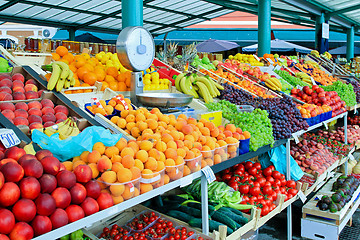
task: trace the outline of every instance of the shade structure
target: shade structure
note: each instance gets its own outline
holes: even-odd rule
[[[76,42],[77,41],[84,42],[101,43],[105,43],[107,42],[95,36],[90,33],[85,33],[75,37]]]
[[[271,41],[271,51],[276,52],[282,52],[295,51],[300,53],[304,53],[306,54],[311,52],[311,49],[301,46],[288,42],[287,42],[283,40],[276,39]],[[243,48],[243,52],[254,52],[257,50],[258,46],[258,44],[254,44]]]
[[[343,46],[336,48],[329,51],[329,53],[337,55],[345,55],[346,53],[346,46]],[[360,48],[358,47],[354,47],[354,54],[356,55],[360,55]]]
[[[198,44],[197,44],[196,48],[198,52],[206,52],[210,53],[224,51],[229,50],[240,46],[237,43],[223,40],[208,39],[210,40],[207,40]]]

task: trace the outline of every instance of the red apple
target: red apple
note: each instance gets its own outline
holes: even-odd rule
[[[36,216],[32,223],[32,227],[34,231],[36,237],[37,236],[38,236],[46,233],[51,231],[52,229],[52,224],[50,218],[46,216],[38,216],[40,215]]]
[[[9,236],[11,240],[29,240],[33,238],[34,234],[33,228],[28,224],[24,222],[19,222],[15,224],[15,225]]]
[[[88,197],[82,202],[81,206],[84,211],[85,215],[88,216],[95,213],[99,211],[99,206],[96,200],[92,198]]]
[[[20,199],[20,200],[16,202],[12,209],[13,215],[14,213],[15,219],[19,222],[29,222],[34,219],[34,218],[36,215],[36,206],[34,202],[32,200],[28,199]]]
[[[50,216],[50,221],[51,219],[53,229],[55,229],[64,226],[64,225],[68,224],[69,221],[68,216],[65,210],[58,208],[57,208],[54,213]]]
[[[35,204],[36,204],[37,212],[38,215],[47,216],[51,215],[55,210],[56,208],[56,203],[54,198],[49,194],[47,193],[43,193],[45,194],[40,194],[40,196],[36,199]]]
[[[98,198],[97,197],[97,201],[99,205],[100,210],[103,210],[110,207],[114,205],[114,204],[113,200],[110,194],[106,192],[101,192]]]
[[[52,157],[53,155],[49,150],[43,149],[45,150],[41,150],[37,152],[35,156],[36,156],[36,158],[40,161],[45,157],[50,156]]]
[[[0,191],[0,205],[6,207],[10,206],[16,203],[20,196],[20,191],[19,186],[12,182],[6,182]]]
[[[91,168],[87,165],[78,165],[74,170],[74,175],[75,173],[77,182],[86,183],[90,181],[92,177],[92,172]]]
[[[39,160],[34,159],[30,159],[23,162],[22,167],[24,168],[25,176],[32,176],[36,178],[40,178],[43,174],[43,167]]]
[[[71,201],[71,197],[70,193],[66,188],[60,187],[54,190],[51,195],[52,195],[55,200],[56,204],[56,207],[64,209],[70,205]]]
[[[77,204],[79,204],[83,202],[86,197],[86,189],[82,184],[78,183],[76,183],[70,190],[71,197],[72,201],[72,203]]]
[[[85,215],[84,211],[80,206],[76,205],[70,205],[70,206],[65,209],[67,210],[65,210],[68,216],[69,220],[69,222],[73,222],[85,217]]]
[[[33,200],[37,198],[39,195],[41,191],[41,186],[39,182],[36,178],[32,177],[26,177],[21,180],[19,185],[22,199],[23,198],[25,198]]]
[[[66,170],[63,170],[56,175],[57,181],[59,187],[63,187],[69,189],[73,187],[75,185],[76,181],[76,177],[74,173],[70,171]]]
[[[3,234],[9,234],[15,225],[15,218],[12,212],[7,209],[2,208],[1,210],[0,208],[0,233]]]
[[[39,182],[41,186],[41,192],[44,193],[51,193],[56,189],[57,183],[56,177],[52,175],[48,174],[44,174],[39,180]]]
[[[5,158],[11,158],[17,161],[19,160],[19,158],[26,154],[25,150],[21,148],[19,148],[15,146],[14,146],[10,148],[8,148],[5,152]]]
[[[87,196],[92,198],[97,199],[99,196],[101,192],[101,188],[99,184],[96,180],[92,180],[88,182],[85,186],[85,187],[87,191]]]
[[[60,166],[60,162],[57,158],[49,156],[42,158],[41,161],[42,166],[43,164],[44,172],[49,174],[56,175],[59,171]]]
[[[21,180],[23,178],[24,174],[24,169],[17,163],[9,162],[7,163],[1,167],[0,171],[2,172],[7,182],[17,182]]]

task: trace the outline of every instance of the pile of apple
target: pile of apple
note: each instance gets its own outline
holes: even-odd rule
[[[38,86],[37,82],[33,79],[29,79],[25,82],[24,76],[20,73],[17,73],[12,76],[5,74],[0,74],[0,101],[23,100],[40,98],[43,90],[38,91]]]
[[[21,148],[14,146],[4,151],[0,165],[0,239],[21,240],[28,240],[75,221],[109,207],[113,206],[113,201],[109,193],[102,193],[99,185],[96,181],[92,180],[92,170],[86,165],[78,165],[73,172],[66,170],[64,165],[47,150],[40,150],[34,155],[28,154]]]
[[[15,104],[8,102],[0,102],[0,112],[12,123],[17,126],[23,125],[28,126],[30,130],[35,129],[51,126],[55,124],[63,121],[67,119],[69,112],[68,108],[66,106],[60,105],[55,106],[51,99],[44,99],[40,101],[34,101],[27,103],[23,102],[19,102]]]
[[[306,103],[314,104],[319,106],[326,105],[330,106],[332,109],[332,117],[334,117],[346,111],[345,107],[346,103],[338,96],[337,92],[333,91],[326,92],[321,88],[317,85],[313,85],[311,88],[308,86],[304,86],[301,91],[301,89],[293,88],[291,91],[291,96],[300,100]]]
[[[291,148],[290,153],[302,170],[302,171],[315,176],[316,174],[320,175],[326,171],[334,162],[338,160],[338,157],[324,147],[324,145],[315,141],[311,140],[305,140],[305,139],[300,142],[296,145],[292,140],[291,144]]]

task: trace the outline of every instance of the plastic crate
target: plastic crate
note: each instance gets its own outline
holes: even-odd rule
[[[114,109],[113,113],[110,115],[104,116],[108,119],[110,119],[114,116],[118,116],[120,115],[120,111],[119,111],[115,109]],[[94,117],[96,115],[90,111],[90,110],[86,107],[91,106],[95,104],[87,103],[84,106],[85,110]],[[107,100],[105,101],[107,105],[108,103],[111,100]]]

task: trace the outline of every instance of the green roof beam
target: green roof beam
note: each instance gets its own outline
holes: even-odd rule
[[[328,15],[333,16],[333,15],[337,15],[353,11],[355,10],[359,10],[360,8],[360,4],[355,4],[357,5],[354,5],[350,7],[345,8],[338,10],[328,13]]]

